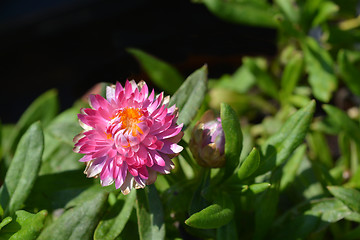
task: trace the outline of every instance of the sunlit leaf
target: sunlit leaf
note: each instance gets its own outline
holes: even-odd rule
[[[232,200],[227,194],[223,193],[216,196],[213,204],[198,212],[191,215],[185,222],[189,226],[196,228],[207,229],[218,228],[230,222],[233,217],[234,211],[234,206]]]
[[[260,164],[260,156],[258,150],[255,148],[253,148],[253,149],[248,156],[244,161],[240,167],[237,174],[238,174],[238,178],[241,180],[246,178],[252,174],[256,171]]]
[[[43,210],[35,214],[30,213],[23,210],[20,210],[15,213],[13,220],[3,227],[0,232],[0,240],[6,239],[17,240],[35,240],[40,233],[44,226],[44,222],[47,215],[47,211]]]
[[[136,197],[136,192],[132,191],[127,195],[124,203],[119,201],[114,205],[100,222],[95,231],[94,238],[96,240],[112,240],[117,238],[120,234],[124,228],[129,218],[134,206]]]
[[[325,102],[329,102],[331,98],[333,93],[337,87],[337,79],[334,72],[334,64],[332,59],[329,53],[323,48],[312,38],[308,37],[304,42],[302,46],[305,56],[306,69],[309,74],[309,82],[312,88],[314,96],[321,101]]]
[[[239,163],[243,140],[239,119],[237,115],[233,109],[226,103],[222,103],[220,112],[221,120],[222,127],[225,135],[225,157],[226,161],[224,175],[224,179],[229,178],[233,174]]]
[[[328,186],[328,189],[332,195],[336,198],[340,200],[351,209],[359,213],[360,213],[360,193],[358,190],[349,188],[346,188],[338,186]]]
[[[57,220],[53,222],[42,231],[38,239],[39,240],[79,240],[77,239],[88,240],[93,239],[93,234],[96,227],[103,213],[105,202],[106,204],[107,195],[104,191],[99,191],[93,194],[79,204],[65,211]]]
[[[206,65],[192,73],[170,99],[169,107],[175,104],[180,110],[179,115],[177,123],[183,123],[186,127],[195,116],[203,101],[206,91],[207,73],[207,69]]]

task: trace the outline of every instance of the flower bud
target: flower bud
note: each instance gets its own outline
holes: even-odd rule
[[[224,148],[225,142],[225,138],[221,123],[221,119],[218,117],[216,118],[211,110],[208,110],[196,124],[192,132],[192,136],[189,145],[191,151],[194,157],[200,166],[214,168],[218,168],[224,166],[225,162]]]

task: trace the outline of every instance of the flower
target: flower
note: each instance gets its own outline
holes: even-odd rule
[[[218,168],[224,166],[225,162],[225,156],[224,152],[225,138],[224,132],[222,128],[221,121],[219,117],[215,118],[214,114],[210,109],[204,113],[202,117],[196,124],[192,132],[192,136],[190,140],[189,146],[192,153],[198,164],[204,167]]]
[[[120,188],[123,194],[128,194],[132,188],[143,188],[147,185],[154,183],[157,177],[157,172],[167,174],[175,167],[171,159],[179,154],[183,148],[177,144],[183,136],[182,124],[176,125],[178,111],[175,105],[168,107],[169,97],[163,97],[163,92],[155,97],[153,89],[149,96],[147,84],[142,81],[137,84],[133,81],[126,81],[124,88],[117,81],[116,86],[108,86],[106,90],[106,99],[99,95],[90,95],[89,100],[91,108],[83,108],[78,116],[80,124],[84,130],[74,138],[74,151],[85,155],[78,161],[86,163],[85,174],[90,178],[99,176],[102,186],[108,186],[115,182],[115,188]]]

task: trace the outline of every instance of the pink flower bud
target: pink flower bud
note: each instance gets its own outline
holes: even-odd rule
[[[221,123],[221,119],[219,117],[215,118],[214,113],[209,109],[196,124],[192,132],[192,136],[189,145],[192,153],[198,164],[204,167],[217,168],[224,166],[225,162],[224,148],[225,142],[225,138]]]

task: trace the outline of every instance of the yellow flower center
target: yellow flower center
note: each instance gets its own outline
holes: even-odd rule
[[[132,136],[136,136],[138,132],[143,135],[143,132],[139,126],[137,124],[143,121],[139,120],[143,115],[140,110],[141,109],[135,108],[126,108],[121,110],[116,114],[114,118],[116,117],[120,119],[121,125],[121,129],[126,129],[124,130],[132,134]]]

